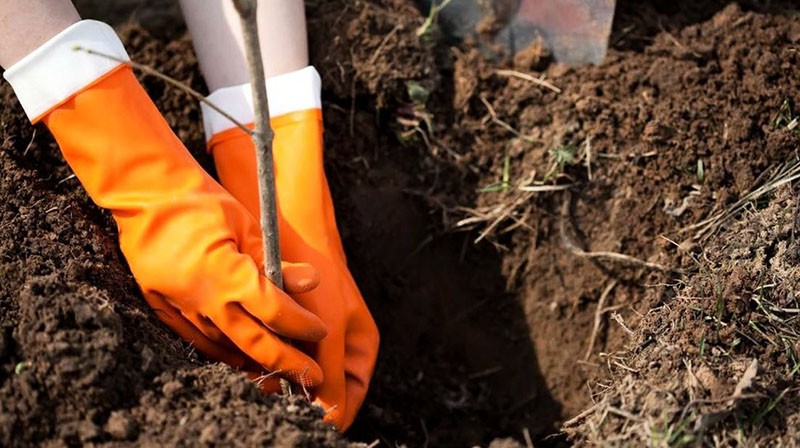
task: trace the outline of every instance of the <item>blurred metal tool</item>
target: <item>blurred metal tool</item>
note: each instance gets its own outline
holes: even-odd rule
[[[551,51],[556,61],[570,65],[599,64],[606,54],[614,13],[615,0],[450,0],[439,12],[439,19],[444,30],[452,36],[461,39],[476,37],[482,41],[501,46],[512,54],[522,51],[541,38],[545,48]],[[422,0],[424,8],[430,8],[433,3],[440,5],[443,0]]]

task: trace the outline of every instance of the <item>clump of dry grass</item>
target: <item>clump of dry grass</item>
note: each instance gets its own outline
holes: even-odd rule
[[[577,445],[628,446],[793,446],[800,442],[795,429],[800,421],[800,304],[797,297],[800,272],[795,210],[792,188],[785,186],[775,190],[775,198],[766,209],[745,213],[745,217],[710,241],[697,261],[705,265],[675,288],[674,296],[652,309],[634,331],[628,348],[622,352],[602,355],[608,362],[608,377],[594,385],[595,404],[564,424],[564,430]]]

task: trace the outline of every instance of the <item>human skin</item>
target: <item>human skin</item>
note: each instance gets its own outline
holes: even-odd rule
[[[240,20],[231,0],[180,0],[181,5],[187,26],[191,34],[201,71],[210,91],[243,84],[249,82],[248,67],[245,55]],[[302,69],[308,65],[308,52],[305,14],[303,0],[260,0],[257,11],[258,16],[259,38],[266,78]]]
[[[81,18],[70,0],[0,0],[0,56],[0,66],[8,68],[56,35],[71,25],[79,21]]]

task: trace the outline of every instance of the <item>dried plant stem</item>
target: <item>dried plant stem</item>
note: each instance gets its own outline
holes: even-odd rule
[[[606,300],[614,288],[617,284],[617,280],[615,279],[609,282],[602,292],[598,302],[595,313],[593,327],[586,352],[584,357],[584,361],[588,361],[592,354],[596,339],[602,319],[603,314],[607,311],[604,306]]]
[[[265,259],[265,274],[274,284],[283,289],[280,256],[272,146],[274,135],[269,123],[270,119],[265,77],[258,34],[256,10],[257,6],[256,0],[234,0],[233,2],[241,20],[245,49],[250,75],[255,115],[254,129],[251,135],[256,150],[261,214],[260,218],[263,237],[263,248]]]
[[[514,77],[528,81],[557,93],[561,93],[563,91],[561,89],[543,79],[534,77],[529,74],[513,70],[496,70],[495,74],[502,76],[509,77]]]

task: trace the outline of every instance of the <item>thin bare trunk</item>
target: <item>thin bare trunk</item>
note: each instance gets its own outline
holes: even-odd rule
[[[263,247],[265,259],[265,274],[271,281],[282,289],[283,285],[281,268],[273,162],[272,145],[274,134],[270,126],[270,118],[264,71],[259,41],[256,14],[257,0],[232,0],[241,19],[246,55],[249,68],[255,111],[255,128],[251,136],[256,150],[261,214],[260,218],[263,237]]]

